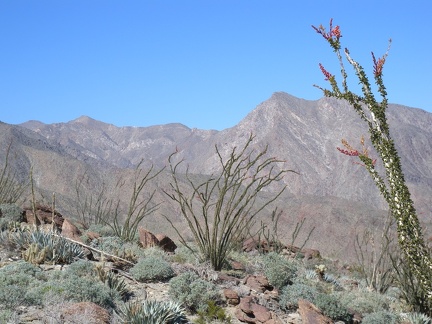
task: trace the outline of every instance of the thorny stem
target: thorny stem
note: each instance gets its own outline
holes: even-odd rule
[[[420,286],[430,301],[432,301],[432,257],[426,246],[413,202],[410,197],[410,192],[404,179],[400,159],[390,134],[386,116],[386,110],[388,105],[387,94],[383,81],[383,67],[389,52],[391,41],[387,50],[383,56],[377,59],[372,52],[375,85],[376,83],[382,102],[377,101],[363,67],[351,57],[348,48],[344,50],[345,58],[352,67],[362,87],[362,96],[355,94],[349,90],[346,82],[347,76],[343,61],[339,39],[341,35],[338,26],[333,28],[330,20],[330,32],[326,32],[324,27],[312,27],[327,40],[336,54],[340,64],[342,80],[342,92],[338,86],[335,77],[328,78],[329,72],[325,71],[324,75],[331,85],[331,90],[316,86],[323,91],[325,96],[345,100],[351,104],[362,120],[368,124],[371,142],[378,154],[385,171],[385,175],[380,175],[376,169],[374,161],[366,154],[357,151],[357,154],[347,154],[341,150],[345,155],[357,156],[361,160],[388,204],[391,212],[397,223],[399,245],[404,254],[410,268],[417,279]],[[348,149],[347,153],[354,153]]]

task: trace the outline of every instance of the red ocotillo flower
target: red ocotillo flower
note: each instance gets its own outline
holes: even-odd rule
[[[332,74],[327,71],[321,63],[319,63],[319,66],[321,70],[325,77],[326,82],[327,81],[330,80],[333,76]]]

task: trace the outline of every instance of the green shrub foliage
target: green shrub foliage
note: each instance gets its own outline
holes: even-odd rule
[[[153,256],[151,255],[147,257],[139,260],[137,264],[130,269],[130,274],[137,280],[142,282],[149,281],[164,281],[172,278],[175,274],[170,264],[162,258],[158,256]]]
[[[192,311],[206,311],[209,301],[214,301],[218,302],[221,298],[217,286],[200,278],[195,272],[185,272],[170,280],[169,285],[169,293],[173,300],[180,302],[183,306]]]
[[[377,311],[379,312],[375,312],[365,315],[363,319],[362,320],[362,324],[396,324],[400,323],[400,319],[399,316],[389,311]]]
[[[272,252],[263,256],[264,270],[264,274],[268,279],[271,285],[278,289],[281,288],[289,283],[291,283],[296,274],[297,270],[297,265],[293,262],[285,257],[274,252]]]
[[[336,321],[343,321],[346,323],[351,323],[353,316],[348,312],[347,308],[340,303],[337,297],[331,294],[325,294],[321,293],[316,296],[314,303],[325,315]]]
[[[298,306],[298,302],[300,299],[304,299],[314,303],[315,296],[319,293],[317,289],[311,286],[305,284],[299,283],[294,283],[294,284],[286,286],[282,288],[279,300],[279,304],[282,309],[289,310],[295,310]]]

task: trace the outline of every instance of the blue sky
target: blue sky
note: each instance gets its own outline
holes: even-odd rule
[[[429,23],[432,4],[431,0],[390,2],[375,0],[353,1],[223,0],[121,0],[52,0],[2,0],[0,4],[0,121],[16,124],[29,120],[38,120],[45,123],[66,122],[83,115],[120,126],[146,126],[178,122],[192,128],[221,130],[235,125],[259,104],[277,91],[283,91],[300,98],[315,100],[323,96],[312,84],[326,85],[317,63],[322,63],[328,70],[336,74],[338,67],[336,59],[326,43],[310,26],[322,24],[327,26],[330,18],[341,27],[343,45],[349,48],[353,56],[371,72],[371,50],[379,57],[385,52],[390,37],[393,43],[384,71],[384,78],[390,102],[432,111],[432,65],[431,61],[432,41]]]

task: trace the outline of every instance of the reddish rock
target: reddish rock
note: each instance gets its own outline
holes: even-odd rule
[[[148,231],[142,227],[140,227],[138,228],[139,236],[139,240],[143,248],[147,248],[151,247],[158,246],[159,242],[155,235]]]
[[[249,316],[243,312],[242,311],[241,309],[236,309],[235,314],[236,317],[239,321],[247,323],[256,323],[256,320],[252,317]]]
[[[110,324],[110,316],[109,311],[94,303],[90,302],[81,302],[79,303],[75,303],[67,307],[63,310],[61,315],[62,323],[77,323],[100,324]]]
[[[244,281],[245,285],[258,292],[264,292],[267,290],[271,290],[272,288],[268,281],[268,279],[264,276],[255,275],[251,275],[246,277]]]
[[[239,321],[249,323],[265,324],[278,323],[272,319],[272,315],[268,308],[265,307],[254,302],[252,296],[246,296],[248,297],[241,298],[239,303],[238,308],[235,313],[235,315]]]
[[[82,233],[81,232],[78,228],[78,227],[74,225],[74,224],[67,219],[65,219],[62,226],[61,231],[62,236],[66,237],[79,242],[83,242],[82,241],[80,237]]]
[[[217,283],[221,283],[228,282],[235,284],[233,285],[238,285],[240,282],[241,281],[237,278],[233,276],[231,276],[225,273],[221,272],[219,273],[218,274]]]
[[[237,292],[231,289],[224,289],[223,293],[225,298],[226,298],[227,303],[231,305],[238,305],[240,301],[240,299]]]
[[[251,306],[252,312],[255,318],[258,323],[265,323],[271,319],[272,317],[271,312],[265,307],[261,305],[254,303],[252,303]]]
[[[175,244],[173,240],[164,234],[158,234],[157,233],[156,238],[158,241],[158,245],[166,252],[173,252],[177,249],[177,245]]]
[[[302,323],[305,324],[332,324],[333,322],[330,318],[324,315],[315,305],[310,302],[306,300],[301,299],[298,303],[299,307],[298,311],[302,319]]]
[[[35,206],[36,216],[38,220],[38,225],[45,224],[52,224],[53,215],[54,214],[54,222],[57,229],[61,229],[64,219],[62,215],[57,211],[55,209],[53,214],[53,212],[51,207],[45,206],[39,204]],[[23,212],[24,219],[27,223],[32,225],[36,224],[35,214],[34,216],[33,208],[26,208]]]
[[[240,299],[239,308],[242,312],[246,314],[251,315],[253,314],[252,308],[253,298],[252,296],[247,296],[245,297]]]

